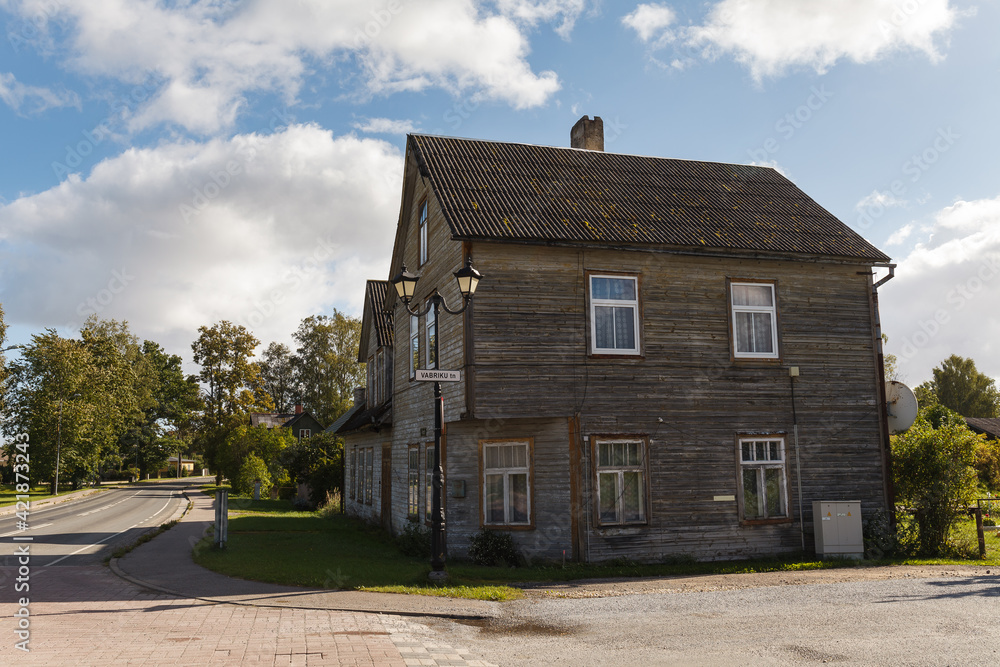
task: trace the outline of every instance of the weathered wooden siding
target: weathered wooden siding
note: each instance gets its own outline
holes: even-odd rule
[[[655,559],[683,553],[707,559],[745,556],[799,548],[798,524],[741,526],[736,502],[712,499],[737,494],[736,435],[741,432],[785,433],[787,484],[792,515],[798,517],[789,366],[799,366],[801,374],[795,381],[807,530],[811,530],[810,501],[829,498],[861,499],[866,513],[883,506],[876,382],[867,277],[862,266],[693,257],[634,251],[603,251],[475,243],[476,266],[487,276],[477,293],[475,318],[476,418],[502,420],[580,415],[582,437],[598,434],[641,434],[649,437],[650,516],[646,527],[597,528],[593,519],[594,480],[589,444],[581,442],[583,557],[591,561],[620,556]],[[585,284],[586,271],[627,272],[640,276],[642,358],[599,358],[588,355],[588,313]],[[780,361],[731,360],[727,278],[776,280]]]
[[[878,397],[866,266],[689,256],[634,250],[601,250],[488,243],[465,244],[451,239],[439,206],[423,179],[413,176],[405,194],[397,252],[410,270],[421,276],[414,305],[422,307],[435,287],[456,307],[461,301],[451,273],[461,267],[468,249],[483,275],[468,333],[464,317],[442,313],[438,322],[439,368],[464,371],[462,383],[443,383],[445,403],[446,512],[450,555],[465,555],[469,537],[481,528],[479,440],[533,438],[533,528],[510,531],[528,557],[561,558],[563,550],[590,562],[622,556],[646,561],[677,556],[716,559],[751,556],[799,549],[799,524],[743,525],[736,501],[714,499],[738,494],[737,434],[744,432],[783,433],[786,455],[786,484],[792,517],[799,518],[789,366],[799,366],[801,374],[795,381],[807,547],[811,549],[811,500],[860,499],[866,513],[883,506],[883,475],[878,424]],[[393,428],[371,438],[378,454],[382,439],[392,439],[392,530],[407,525],[408,446],[421,445],[420,498],[425,498],[425,450],[434,437],[432,385],[409,379],[409,316],[395,297],[389,298],[394,311]],[[601,528],[595,522],[595,482],[590,439],[596,435],[640,435],[648,439],[649,517],[645,526]],[[640,277],[641,358],[589,356],[587,272],[629,273]],[[773,361],[732,360],[727,279],[775,280],[781,359]],[[429,198],[429,262],[418,266],[418,216],[422,198]],[[451,481],[465,480],[465,498],[451,496]],[[425,318],[420,319],[421,366],[426,358]],[[475,342],[469,366],[463,340],[467,333]]]
[[[349,468],[351,461],[351,452],[354,448],[361,450],[369,448],[373,448],[372,485],[371,503],[367,503],[363,499],[356,496],[352,499],[350,495],[350,489],[344,489],[348,493],[345,497],[345,513],[351,516],[355,516],[372,522],[380,520],[382,444],[388,440],[386,433],[377,433],[368,431],[349,434],[345,439],[345,464],[348,487],[352,482],[351,472]],[[362,469],[359,463],[358,468]]]

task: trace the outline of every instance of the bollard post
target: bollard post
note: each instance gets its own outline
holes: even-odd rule
[[[226,547],[228,528],[228,489],[217,489],[216,493],[215,512],[215,543],[216,547],[222,549]]]

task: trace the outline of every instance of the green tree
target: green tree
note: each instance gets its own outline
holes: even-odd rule
[[[883,352],[884,378],[886,382],[893,381],[899,381],[901,377],[898,368],[898,360],[896,355]],[[882,335],[883,347],[883,351],[888,342],[888,335],[883,333]]]
[[[253,493],[256,481],[260,480],[261,486],[260,493],[263,498],[268,494],[272,485],[272,478],[267,465],[261,458],[252,453],[243,460],[238,473],[234,478],[233,488],[235,493],[243,495],[249,495]]]
[[[960,515],[959,510],[975,496],[978,481],[974,466],[977,447],[983,439],[969,429],[960,415],[939,405],[922,408],[915,423],[905,432],[892,438],[893,477],[898,501],[914,510],[914,519],[917,526],[917,552],[922,555],[940,554],[946,548],[951,529]]]
[[[275,342],[271,342],[263,354],[259,366],[263,387],[272,400],[276,411],[280,413],[289,413],[298,398],[295,375],[295,359],[287,345]]]
[[[121,437],[119,450],[124,461],[137,468],[144,474],[160,469],[168,456],[175,453],[174,442],[165,444],[164,436],[171,431],[180,440],[184,441],[181,454],[186,453],[189,447],[182,434],[190,424],[194,413],[201,408],[200,390],[196,378],[183,376],[181,356],[167,354],[159,344],[146,339],[141,346],[141,372],[144,384],[148,391],[148,400],[144,402],[141,418]]]
[[[957,355],[952,355],[941,363],[940,367],[933,369],[933,380],[917,387],[926,399],[930,393],[934,395],[939,403],[965,417],[978,417],[991,418],[1000,416],[1000,395],[993,379],[978,371],[973,360],[964,358]]]
[[[2,303],[0,303],[0,422],[6,417],[5,395],[4,388],[7,375],[6,363],[6,359],[3,351],[6,345],[7,326],[4,320],[4,313]]]
[[[235,481],[247,458],[252,455],[257,457],[265,463],[272,481],[280,479],[284,470],[281,457],[283,450],[298,442],[288,429],[270,429],[251,426],[245,422],[232,429],[224,440],[216,453],[219,469],[229,479]]]
[[[199,327],[199,337],[192,345],[195,363],[201,366],[199,380],[209,386],[205,399],[206,416],[220,426],[226,416],[246,414],[253,410],[269,411],[273,406],[262,386],[259,367],[251,361],[255,350],[260,341],[243,326],[222,321],[211,327]]]
[[[33,483],[54,479],[58,456],[61,481],[88,476],[98,465],[104,427],[99,421],[102,413],[100,404],[105,401],[103,375],[96,366],[90,350],[78,340],[63,338],[51,329],[44,333],[34,335],[31,342],[22,349],[21,357],[11,365],[6,391],[9,416],[3,423],[3,433],[10,438],[20,433],[29,433],[31,440],[31,475]]]
[[[292,482],[308,484],[310,489],[310,502],[315,506],[321,505],[327,499],[327,494],[334,495],[342,492],[344,445],[342,438],[331,433],[322,432],[302,440],[284,450],[281,455],[282,464],[288,472]]]
[[[365,381],[365,370],[363,365],[357,363],[361,326],[360,319],[346,316],[335,309],[332,316],[311,316],[304,319],[293,336],[298,346],[296,350],[296,376],[303,404],[323,425],[329,425],[348,409],[353,401],[353,389]]]
[[[89,351],[94,367],[94,388],[102,398],[92,405],[94,416],[92,433],[99,455],[98,470],[87,471],[89,477],[100,471],[100,466],[121,468],[123,461],[119,445],[122,437],[142,422],[144,411],[155,405],[153,371],[142,355],[136,336],[131,333],[127,321],[101,320],[92,314],[81,329],[82,346]]]

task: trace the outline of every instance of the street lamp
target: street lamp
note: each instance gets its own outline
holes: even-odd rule
[[[431,579],[446,579],[445,566],[446,551],[445,522],[443,495],[444,472],[441,463],[441,436],[444,408],[443,398],[439,381],[434,380],[434,388],[435,442],[432,505],[431,563],[432,567]],[[469,256],[464,267],[453,274],[458,284],[463,300],[462,308],[451,310],[436,288],[432,293],[430,301],[423,309],[413,310],[408,306],[414,295],[417,281],[419,277],[409,272],[404,264],[398,274],[390,280],[403,303],[405,309],[412,315],[419,317],[425,315],[433,309],[435,326],[439,326],[440,308],[451,314],[459,314],[465,311],[470,304],[482,275],[473,266]],[[436,330],[434,338],[434,357],[435,369],[440,365],[439,348],[439,334]]]

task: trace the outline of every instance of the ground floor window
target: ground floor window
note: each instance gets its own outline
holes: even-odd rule
[[[411,445],[408,449],[408,506],[407,513],[409,518],[416,519],[419,514],[419,502],[420,498],[419,491],[420,473],[419,469],[420,465],[420,450],[418,445]]]
[[[615,438],[602,439],[596,438],[594,447],[596,460],[598,517],[600,525],[616,525],[646,523],[647,490],[646,440],[638,438],[619,439]]]
[[[484,525],[531,525],[531,464],[532,444],[531,440],[515,440],[513,441],[488,441],[482,443],[483,487],[483,499]]]
[[[356,498],[357,480],[357,459],[358,449],[355,447],[351,447],[349,454],[348,475],[349,497],[352,501]]]
[[[739,437],[738,442],[740,467],[739,476],[742,519],[749,520],[785,519],[789,517],[787,498],[784,449],[784,439],[779,437]]]
[[[364,487],[364,503],[371,505],[373,500],[374,459],[374,448],[368,448],[365,450]]]

